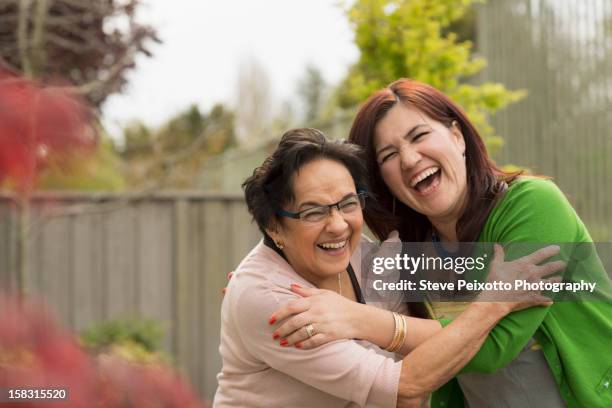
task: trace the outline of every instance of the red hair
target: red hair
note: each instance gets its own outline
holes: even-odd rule
[[[424,241],[431,230],[431,225],[427,217],[413,210],[394,197],[382,179],[376,158],[374,146],[375,130],[378,123],[394,105],[400,102],[449,127],[456,122],[464,137],[466,148],[467,186],[469,199],[456,227],[457,236],[459,241],[467,242],[476,241],[481,229],[496,201],[504,192],[508,184],[518,176],[520,172],[511,173],[505,172],[498,168],[488,155],[484,141],[461,108],[440,91],[426,84],[410,79],[399,79],[387,87],[372,94],[360,108],[353,123],[349,136],[349,141],[364,147],[372,193],[382,203],[383,211],[373,211],[366,207],[364,214],[367,225],[380,240],[384,240],[392,230],[397,229],[402,240],[408,242]]]

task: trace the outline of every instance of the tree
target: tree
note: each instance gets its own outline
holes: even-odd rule
[[[90,153],[95,145],[95,130],[90,123],[92,115],[81,99],[71,93],[69,89],[44,86],[37,82],[23,78],[0,66],[0,187],[10,186],[16,193],[15,202],[19,211],[16,272],[19,293],[25,293],[27,286],[27,237],[30,227],[30,195],[39,178],[41,171],[52,165],[68,170],[76,157],[83,157]]]
[[[120,91],[126,83],[126,75],[135,65],[136,57],[142,54],[151,56],[148,45],[151,41],[159,42],[155,29],[136,21],[136,14],[141,0],[3,0],[0,4],[0,59],[4,59],[13,69],[20,71],[27,77],[43,79],[58,78],[70,80],[93,106],[99,107],[109,95]]]
[[[237,84],[235,113],[237,139],[240,143],[250,147],[256,146],[267,138],[272,117],[272,99],[270,90],[271,88],[269,77],[263,67],[256,60],[252,59],[242,64],[239,70]]]
[[[61,163],[52,162],[42,171],[35,186],[36,189],[57,190],[102,191],[121,191],[127,186],[123,172],[123,163],[110,137],[104,136],[99,138],[94,150],[88,156],[72,159],[69,169],[62,168]]]
[[[459,41],[457,35],[449,30],[450,26],[459,21],[477,0],[357,0],[347,11],[348,17],[355,32],[355,42],[360,51],[360,58],[350,69],[349,74],[338,89],[338,95],[341,106],[349,107],[363,101],[374,91],[401,77],[408,77],[425,82],[443,91],[463,107],[482,134],[490,150],[494,153],[502,145],[502,139],[496,135],[489,121],[489,115],[526,95],[524,91],[509,91],[502,84],[489,82],[476,86],[464,82],[483,69],[486,62],[481,58],[474,58],[471,54],[472,43],[468,41]]]
[[[307,65],[304,76],[298,84],[298,92],[303,110],[303,118],[305,124],[310,124],[315,122],[321,114],[322,109],[326,100],[326,94],[325,94],[327,86],[322,74],[318,68],[312,65]]]
[[[68,168],[75,157],[82,157],[93,150],[96,140],[94,128],[90,124],[92,116],[85,103],[68,89],[45,86],[37,82],[28,80],[0,67],[0,187],[10,187],[22,197],[28,198],[36,184],[41,171],[51,165]]]
[[[212,157],[218,155],[236,144],[236,137],[234,127],[234,113],[218,103],[208,112],[202,113],[195,104],[170,119],[157,129],[152,130],[140,122],[133,123],[124,130],[125,143],[122,153],[126,163],[129,184],[137,186],[152,181],[159,186],[187,187],[193,185],[204,163]]]

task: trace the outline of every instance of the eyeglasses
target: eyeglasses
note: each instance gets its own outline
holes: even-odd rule
[[[277,215],[297,219],[309,223],[317,223],[326,219],[330,216],[332,208],[337,208],[340,213],[344,215],[351,214],[358,210],[365,208],[365,198],[367,197],[367,193],[363,191],[359,192],[359,193],[349,196],[338,202],[333,204],[316,206],[294,213],[280,209],[276,211]]]

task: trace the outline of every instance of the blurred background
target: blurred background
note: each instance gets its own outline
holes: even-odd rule
[[[37,295],[92,353],[112,353],[142,363],[150,352],[183,373],[203,400],[213,398],[220,364],[218,345],[220,302],[227,275],[260,237],[243,204],[240,184],[271,151],[284,131],[293,127],[316,127],[335,139],[345,138],[357,107],[371,92],[400,77],[416,78],[442,90],[464,107],[485,138],[489,151],[500,165],[552,177],[564,191],[597,242],[612,241],[612,31],[612,2],[605,0],[359,0],[179,1],[147,0],[0,0],[0,291]]]

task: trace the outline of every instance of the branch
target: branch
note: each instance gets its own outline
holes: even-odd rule
[[[16,75],[19,71],[18,68],[9,63],[7,60],[0,55],[0,67],[1,69],[6,70]],[[5,50],[1,50],[0,53],[1,53]],[[11,48],[15,48],[14,46]]]
[[[76,0],[62,0],[57,3],[65,5],[71,8],[76,8],[85,11],[89,10],[94,11],[99,14],[104,15],[108,14],[108,10],[113,8],[107,1]]]
[[[4,25],[5,24],[10,24],[17,23],[19,18],[19,16],[14,14],[2,14],[4,15],[0,15],[0,24]],[[0,7],[0,13],[3,11]]]
[[[133,64],[133,54],[134,50],[127,49],[121,59],[112,66],[110,68],[108,72],[105,76],[105,78],[98,79],[82,85],[75,87],[75,91],[80,94],[85,95],[89,94],[102,88],[123,70]]]
[[[47,17],[49,10],[49,0],[38,0],[36,6],[37,6],[35,11],[33,24],[32,45],[32,62],[33,66],[32,68],[34,75],[35,75],[43,71],[46,64],[45,50],[44,45],[44,37]]]
[[[24,73],[27,77],[32,77],[32,70],[30,57],[28,53],[28,26],[30,2],[32,0],[19,0],[19,12],[17,30],[16,34],[19,51],[19,53],[22,69]]]
[[[58,46],[62,48],[67,49],[77,54],[88,50],[93,48],[87,41],[79,42],[75,41],[66,39],[61,36],[54,33],[47,33],[47,38],[48,42],[53,43]]]
[[[47,25],[51,28],[58,28],[68,34],[71,34],[78,38],[82,42],[72,39],[73,40],[68,40],[58,34],[50,33],[62,41],[66,41],[81,45],[83,43],[89,45],[88,49],[97,49],[104,53],[107,53],[109,46],[101,40],[92,32],[91,28],[84,28],[79,24],[83,22],[83,15],[77,16],[62,16],[58,17],[48,16],[47,21]],[[66,48],[70,48],[70,46],[66,46]]]

